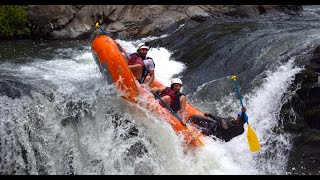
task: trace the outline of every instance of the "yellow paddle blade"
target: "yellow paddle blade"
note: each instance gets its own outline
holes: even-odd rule
[[[250,149],[251,152],[255,152],[260,150],[260,145],[257,137],[255,133],[252,128],[251,128],[249,124],[248,125],[248,130],[247,134],[248,142]]]
[[[99,27],[100,26],[98,21],[95,25],[97,27]]]

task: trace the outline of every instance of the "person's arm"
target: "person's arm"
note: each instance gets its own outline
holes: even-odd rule
[[[165,90],[167,88],[164,86],[160,86],[162,87],[155,87],[151,89],[151,92],[152,94],[159,93]]]
[[[186,114],[186,99],[185,95],[184,95],[180,97],[180,112],[179,110],[180,117],[182,121],[182,123],[185,127],[186,125],[186,116],[185,118]]]
[[[241,116],[238,115],[236,119],[236,123],[239,123],[241,120],[245,121],[244,117],[246,110],[245,106],[244,108],[243,106],[241,109],[242,114],[241,112]]]
[[[213,114],[209,113],[204,113],[205,118],[206,117],[210,117],[208,118],[214,119],[214,118]]]
[[[119,43],[115,41],[116,45],[117,45],[120,52],[126,63],[127,65],[128,63],[128,57],[126,51]]]
[[[155,79],[154,76],[155,72],[154,74],[154,70],[149,70],[150,76],[150,78],[146,83],[147,86],[151,86],[151,84],[154,80]]]
[[[144,60],[146,68],[150,76],[147,77],[145,81],[148,88],[149,86],[150,88],[151,83],[154,81],[155,77],[155,66],[153,61],[152,58],[147,58],[149,59]]]

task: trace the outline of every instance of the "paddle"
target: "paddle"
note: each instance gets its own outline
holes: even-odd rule
[[[163,101],[159,95],[159,94],[156,93],[154,94],[156,98],[157,97],[167,108],[168,109],[169,109],[172,114],[181,122],[181,124],[188,128],[188,127],[185,123],[185,126],[182,122],[182,120],[172,109],[165,101]],[[198,139],[201,144],[201,145],[205,145],[205,143],[200,139]]]
[[[115,39],[111,37],[111,34],[107,32],[102,28],[101,27],[99,24],[99,22],[98,22],[94,25],[97,27],[105,34],[113,39]],[[125,50],[120,44],[115,41],[116,45],[117,45],[119,50],[121,51],[119,52],[125,53],[127,59],[128,58],[130,57],[126,55],[127,54]]]
[[[160,94],[155,93],[154,95],[168,108],[166,109],[169,109],[172,114],[180,121],[183,126],[184,124],[182,122],[182,120],[172,109],[165,101],[163,101],[159,95]]]
[[[255,133],[249,124],[248,120],[248,116],[244,113],[244,117],[248,126],[248,129],[247,134],[248,142],[250,149],[251,152],[255,152],[260,150],[260,145],[257,137]],[[235,85],[240,101],[241,106],[243,107],[242,98],[239,90],[238,85],[236,81],[236,76],[232,76],[233,82],[234,80]]]
[[[110,34],[108,33],[102,28],[101,27],[99,24],[99,22],[98,22],[94,25],[99,28],[100,28],[100,30],[108,36],[110,36]]]

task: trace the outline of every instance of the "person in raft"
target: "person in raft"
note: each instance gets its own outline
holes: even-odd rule
[[[145,83],[148,87],[154,80],[154,76],[155,64],[152,58],[146,56],[149,49],[148,43],[140,43],[136,48],[137,53],[131,53],[133,54],[128,53],[116,40],[115,43],[117,46],[123,58],[128,65],[129,69],[131,70],[133,74],[140,84],[144,84]],[[119,35],[118,33],[113,33],[112,36],[113,39],[117,39]]]
[[[194,115],[189,118],[188,121],[193,124],[201,130],[202,134],[209,136],[212,135],[227,142],[231,140],[231,139],[244,133],[244,127],[243,127],[246,122],[247,117],[246,116],[245,111],[246,113],[246,108],[242,106],[241,112],[239,112],[236,119],[232,117],[225,118],[221,117],[215,116],[212,114],[208,113],[204,113],[205,116],[198,115]]]
[[[186,95],[180,92],[182,86],[182,82],[180,78],[175,78],[171,80],[171,87],[155,87],[151,89],[152,94],[160,93],[160,97],[166,104],[170,105],[170,107],[175,113],[179,112],[179,117],[181,117],[182,123],[185,126],[187,122],[192,124],[200,130],[204,135],[209,136],[214,136],[218,138],[222,139],[227,142],[231,140],[231,139],[244,133],[244,127],[243,127],[246,122],[246,108],[242,106],[241,112],[239,112],[236,119],[232,117],[226,118],[215,116],[209,113],[204,113],[204,116],[198,115],[193,115],[187,119],[185,118],[186,108]],[[163,106],[166,107],[162,102],[159,103]]]
[[[186,98],[185,94],[181,93],[180,91],[183,84],[182,83],[181,79],[177,78],[175,78],[171,80],[171,84],[170,87],[163,86],[161,87],[155,87],[151,89],[151,92],[152,94],[159,93],[160,96],[163,101],[168,105],[169,105],[172,110],[176,113],[178,113],[179,117],[181,117],[182,122],[182,125],[186,126],[186,120],[185,116],[186,110]],[[164,107],[166,108],[166,107],[160,100],[160,104]]]
[[[145,83],[148,88],[153,81],[154,81],[155,75],[155,65],[153,59],[147,56],[149,49],[149,48],[147,41],[146,43],[140,43],[136,48],[137,52],[130,54],[130,58],[128,60],[128,66],[137,80],[138,80],[140,84],[144,84]]]

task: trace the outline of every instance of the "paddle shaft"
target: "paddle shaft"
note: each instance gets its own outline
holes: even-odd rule
[[[234,81],[237,93],[239,97],[241,106],[243,107],[242,97],[240,93],[240,91],[238,87],[238,85],[235,79]]]
[[[158,95],[160,94],[155,93],[155,95],[167,108],[168,109],[169,109],[174,116],[179,120],[182,122],[182,120],[172,109],[164,100],[162,100],[160,96]]]
[[[240,93],[240,89],[239,91],[238,85],[235,79],[234,78],[234,82],[238,96],[239,97],[241,106],[243,107],[242,97]],[[244,119],[245,119],[247,124],[249,124],[247,116],[246,116],[244,112],[243,116],[244,114]]]
[[[102,26],[99,26],[100,30],[107,35],[110,36],[110,34],[106,32],[103,28],[100,27]]]
[[[102,28],[101,27],[99,24],[99,23],[98,21],[95,25],[96,27],[100,27],[99,28],[102,32],[108,36],[112,37],[109,35],[111,34],[107,32]]]

